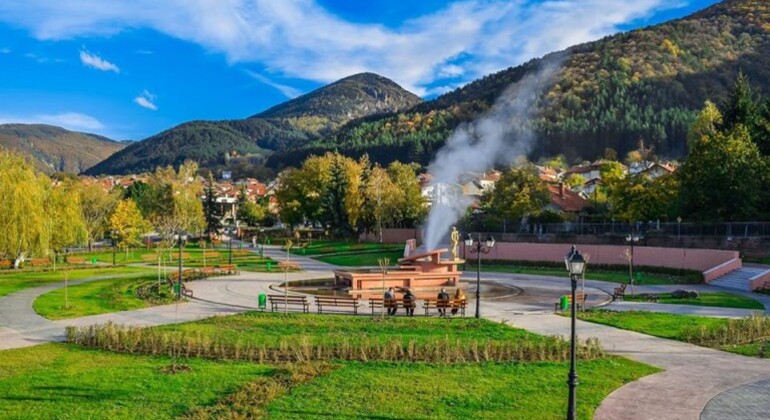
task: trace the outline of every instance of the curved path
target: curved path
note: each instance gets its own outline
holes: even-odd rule
[[[755,359],[596,324],[578,321],[578,332],[581,337],[597,337],[608,352],[663,368],[663,372],[648,376],[618,389],[606,398],[596,412],[595,419],[699,419],[703,413],[704,418],[736,419],[749,418],[770,418],[760,390],[765,390],[770,377],[770,360]],[[270,291],[271,285],[284,281],[284,273],[244,273],[239,275],[192,282],[187,286],[194,291],[195,299],[184,303],[60,321],[49,321],[33,313],[32,303],[36,297],[63,285],[54,284],[28,289],[0,299],[0,349],[20,347],[62,339],[64,327],[68,325],[89,325],[111,321],[128,325],[145,326],[191,321],[216,315],[225,315],[256,309],[256,295]],[[566,278],[545,277],[499,273],[483,273],[484,281],[523,288],[525,292],[515,299],[482,299],[481,312],[482,316],[541,334],[568,336],[570,327],[568,318],[552,314],[553,303],[527,299],[527,293],[565,294],[569,287]],[[329,278],[334,266],[304,257],[291,256],[302,265],[304,271],[285,275],[290,280]],[[586,280],[586,291],[595,299],[591,304],[606,304],[616,284]],[[683,288],[705,291],[720,291],[714,287],[700,286],[651,286],[637,287],[637,293],[660,292]],[[265,249],[266,256],[282,261],[286,254],[273,247]],[[759,395],[759,404],[741,404],[748,395]],[[473,285],[476,273],[470,273],[462,279]],[[606,308],[623,310],[624,303],[611,303]],[[770,307],[770,298],[759,297],[766,307]],[[715,314],[722,316],[742,316],[725,312]],[[99,279],[93,278],[70,283],[72,284]],[[736,406],[742,407],[740,411],[734,411]]]

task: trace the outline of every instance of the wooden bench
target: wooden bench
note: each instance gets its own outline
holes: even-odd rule
[[[585,307],[585,303],[587,299],[587,294],[581,292],[577,292],[575,296],[576,296],[577,304],[576,309],[582,309]],[[566,299],[567,297],[568,309],[572,304],[572,295],[565,295]],[[555,311],[559,311],[560,309],[561,302],[555,302]]]
[[[624,296],[626,287],[627,285],[624,283],[619,287],[614,288],[613,293],[613,300],[624,300]]]
[[[209,277],[214,276],[220,274],[220,270],[218,268],[212,267],[203,267],[199,270],[200,272],[201,277]]]
[[[279,261],[278,266],[281,270],[290,271],[294,270],[299,271],[300,267],[299,263],[294,261]]]
[[[70,264],[85,264],[86,262],[84,258],[82,257],[67,257],[67,263]]]
[[[142,261],[147,262],[155,262],[158,260],[158,256],[154,254],[144,254],[140,257]]]
[[[224,265],[219,265],[218,267],[221,273],[226,274],[239,274],[239,271],[237,265],[231,264],[222,264]]]
[[[220,258],[221,256],[220,252],[212,251],[205,251],[202,253],[202,257],[216,259]]]
[[[281,295],[268,295],[268,299],[271,306],[271,311],[273,312],[277,311],[280,305],[284,305],[284,307],[288,310],[289,306],[300,306],[304,314],[309,312],[309,303],[305,296]]]
[[[170,253],[170,260],[175,260],[179,258],[179,253],[174,251],[173,251],[171,252]],[[190,254],[187,252],[182,252],[182,259],[185,260],[190,259]]]
[[[0,260],[0,269],[9,269],[13,267],[13,261],[11,260]]]
[[[424,310],[425,308],[425,315],[428,316],[430,315],[430,310],[433,309],[437,310],[440,315],[441,313],[440,309],[451,310],[456,308],[463,317],[465,316],[465,310],[467,306],[467,299],[457,299],[451,298],[447,300],[431,299],[425,299],[423,305]]]
[[[51,261],[47,258],[34,258],[29,260],[31,266],[35,267],[38,266],[46,266],[51,264]]]
[[[369,298],[369,304],[373,315],[375,315],[375,309],[383,309],[383,304],[384,298]],[[394,307],[399,308],[407,308],[407,307],[403,299],[394,299],[386,302],[384,308],[390,308]],[[416,299],[411,301],[411,308],[416,308]]]
[[[336,312],[348,312],[344,309],[352,308],[354,314],[357,314],[358,308],[360,306],[358,298],[334,297],[315,297],[317,308],[319,314],[323,313],[324,309],[328,307],[337,308],[341,308],[343,309]]]

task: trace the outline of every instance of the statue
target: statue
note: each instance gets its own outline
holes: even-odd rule
[[[457,254],[460,237],[459,231],[457,230],[455,226],[453,226],[452,229],[450,237],[452,244],[451,252],[452,260],[457,260]]]

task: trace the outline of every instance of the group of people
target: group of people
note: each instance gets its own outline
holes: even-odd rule
[[[462,289],[456,289],[453,300],[454,304],[450,303],[450,299],[452,299],[443,287],[437,295],[437,301],[446,303],[443,305],[439,304],[437,308],[440,316],[446,316],[447,308],[451,305],[451,314],[454,315],[459,311],[460,303],[465,301],[466,297]],[[395,315],[398,308],[398,304],[394,287],[390,287],[384,294],[384,306],[387,310],[387,315]],[[410,289],[406,289],[403,298],[403,307],[405,308],[407,316],[413,316],[416,305],[416,297]]]

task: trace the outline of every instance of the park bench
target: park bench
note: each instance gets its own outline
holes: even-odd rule
[[[220,252],[214,251],[204,251],[201,256],[205,256],[205,258],[217,259],[221,257],[221,256]]]
[[[587,299],[587,294],[581,292],[577,292],[575,296],[577,301],[576,309],[582,309],[585,307],[585,303]],[[565,295],[566,299],[567,297],[568,309],[572,304],[572,295]],[[560,309],[561,302],[555,302],[555,311],[561,310]]]
[[[85,258],[81,257],[67,257],[67,263],[70,264],[84,264],[86,263]]]
[[[613,300],[624,300],[624,296],[626,287],[627,286],[624,282],[621,286],[614,288],[613,293]]]
[[[202,267],[200,270],[200,274],[202,278],[214,276],[219,274],[219,269],[218,269],[214,267]]]
[[[467,299],[425,299],[423,305],[424,310],[425,308],[425,315],[428,316],[430,315],[430,310],[434,309],[440,314],[439,309],[444,309],[451,312],[452,309],[456,308],[463,317],[465,316],[465,311],[467,304]]]
[[[239,274],[239,271],[237,265],[231,264],[223,264],[218,266],[221,274]]]
[[[325,308],[342,308],[336,312],[348,312],[344,309],[352,308],[354,314],[357,314],[358,308],[360,306],[358,298],[334,297],[315,297],[317,308],[319,314],[323,313]],[[328,311],[333,312],[333,310],[327,310]]]
[[[52,262],[47,258],[34,258],[29,260],[31,266],[35,267],[42,266],[46,266],[50,264]]]
[[[175,260],[179,258],[179,253],[175,251],[171,251],[173,252],[170,252],[169,256],[171,260]],[[185,260],[190,259],[190,254],[187,252],[182,252],[182,259]]]
[[[13,261],[11,260],[0,260],[0,269],[9,269],[13,267]]]
[[[142,261],[147,262],[155,262],[158,260],[158,256],[155,254],[144,254],[140,257]]]
[[[294,261],[282,261],[278,263],[278,267],[282,270],[289,271],[297,271],[301,268],[300,267],[299,263]]]
[[[279,295],[268,295],[268,299],[270,303],[271,307],[271,311],[276,312],[281,304],[288,310],[289,306],[300,306],[304,314],[309,312],[309,303],[305,296]]]
[[[369,298],[369,304],[373,315],[375,315],[375,311],[383,308],[383,304],[384,298],[380,297],[381,298]],[[385,303],[385,309],[394,307],[398,308],[406,308],[405,304],[403,299],[392,299]],[[412,307],[416,309],[416,300],[412,300]]]
[[[188,281],[195,280],[199,278],[200,278],[200,273],[198,270],[194,269],[184,269],[182,272],[182,280],[184,281]]]
[[[232,255],[235,256],[246,256],[253,255],[253,253],[251,251],[247,250],[232,250]]]

